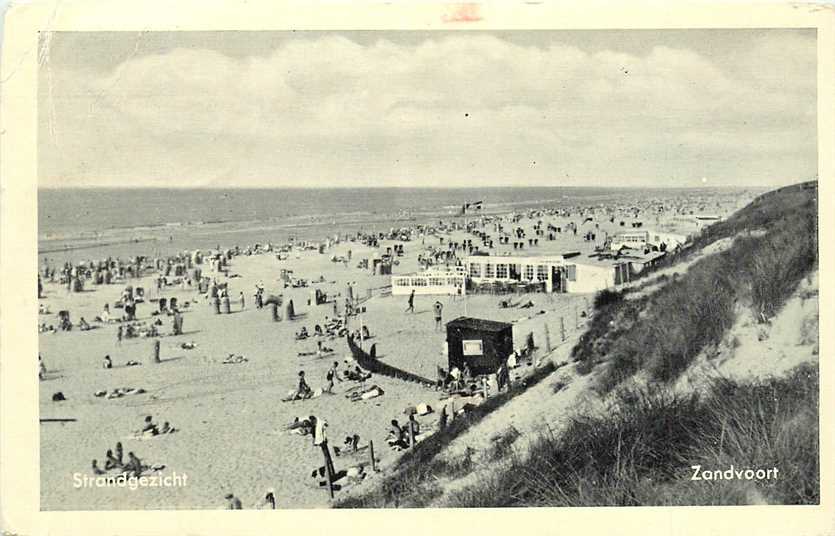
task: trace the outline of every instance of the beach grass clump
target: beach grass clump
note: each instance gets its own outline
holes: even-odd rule
[[[695,505],[741,504],[817,504],[819,500],[818,421],[818,370],[813,364],[800,366],[785,378],[746,383],[725,379],[716,380],[706,392],[677,396],[661,386],[619,390],[613,408],[604,415],[575,417],[558,437],[548,432],[537,438],[527,456],[511,455],[509,464],[451,496],[446,506],[459,507]],[[694,480],[694,465],[705,471],[736,469],[730,480]],[[735,478],[746,470],[766,470],[777,468],[774,478]]]
[[[631,330],[646,302],[646,297],[628,301],[624,300],[622,294],[617,293],[617,297],[611,295],[599,300],[595,298],[595,312],[585,331],[580,337],[576,345],[572,348],[571,357],[577,364],[577,371],[581,374],[587,374],[591,372],[596,364],[606,360],[615,341],[624,334]]]
[[[486,454],[487,461],[495,461],[502,460],[509,456],[512,452],[515,441],[523,434],[516,428],[512,424],[494,438],[490,448]]]
[[[666,283],[671,277],[666,274],[661,274],[653,278],[645,277],[651,272],[643,272],[634,277],[636,277],[643,280],[638,284],[623,288],[621,292],[623,295],[634,294],[642,291],[648,288]]]
[[[474,464],[474,449],[468,446],[462,455],[450,459],[442,458],[434,461],[432,465],[433,473],[434,477],[460,478],[472,471]]]
[[[623,298],[623,293],[616,290],[609,289],[605,289],[598,292],[594,297],[593,304],[595,310],[599,310],[609,305],[620,302]]]

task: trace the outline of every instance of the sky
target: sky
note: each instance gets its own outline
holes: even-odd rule
[[[39,79],[39,180],[42,187],[83,186],[129,187],[602,186],[637,187],[740,186],[774,187],[814,178],[817,168],[816,101],[816,36],[814,30],[754,30],[482,31],[254,32],[55,32],[42,34]]]

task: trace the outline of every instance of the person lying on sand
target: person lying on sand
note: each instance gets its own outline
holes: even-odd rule
[[[293,421],[285,427],[285,430],[300,435],[307,435],[311,433],[313,428],[310,421],[316,418],[312,416],[307,418],[303,417],[295,417]]]
[[[347,482],[352,484],[357,483],[364,479],[366,476],[365,469],[364,465],[355,465],[357,466],[348,467],[344,472],[342,476]]]
[[[306,327],[304,326],[303,326],[300,331],[295,334],[295,339],[298,340],[303,340],[308,338],[309,334]]]
[[[103,470],[98,467],[97,459],[93,459],[92,462],[92,469],[94,474],[97,475],[103,475],[107,473]]]
[[[325,354],[333,353],[333,349],[328,347],[324,346],[321,340],[317,341],[317,348],[316,355],[321,357],[324,353]]]
[[[284,430],[290,431],[302,428],[305,424],[306,418],[296,416],[291,423],[285,426]]]
[[[373,385],[365,389],[358,391],[354,391],[345,396],[354,402],[375,398],[381,396],[385,394],[383,390],[375,385]]]
[[[357,365],[353,371],[346,371],[347,378],[353,381],[364,382],[372,377],[372,373],[364,370],[358,365]]]
[[[79,323],[79,329],[82,331],[87,331],[91,329],[91,327],[88,322],[83,318],[85,317],[81,317]]]
[[[352,483],[357,483],[365,478],[365,467],[362,465],[357,465],[348,468],[333,475],[334,479],[333,483],[340,480],[340,484],[335,485],[341,487],[342,482]],[[312,470],[311,475],[313,479],[318,481],[318,485],[321,487],[327,486],[327,470],[325,466],[321,466]]]
[[[169,422],[165,421],[162,426],[162,427],[159,432],[161,434],[168,434],[172,433],[177,432],[177,429],[171,426]]]
[[[152,421],[152,416],[149,415],[145,417],[145,423],[140,433],[144,434],[159,435],[159,430],[156,424]]]
[[[248,362],[248,359],[241,355],[230,354],[225,358],[223,359],[222,364],[238,364]]]
[[[354,434],[351,436],[346,436],[343,443],[343,447],[334,446],[333,449],[336,456],[340,456],[344,454],[356,453],[367,448],[367,446],[360,448],[358,444],[359,444],[360,437],[358,434]]]

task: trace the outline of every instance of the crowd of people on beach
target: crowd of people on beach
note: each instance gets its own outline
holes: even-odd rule
[[[166,467],[160,464],[152,465],[146,464],[131,451],[127,453],[127,459],[125,460],[123,454],[123,447],[121,442],[117,442],[114,450],[108,448],[105,454],[103,467],[99,465],[97,459],[93,459],[91,463],[91,468],[94,475],[103,475],[107,474],[111,471],[115,471],[120,474],[130,477],[134,477],[138,478],[148,471],[160,471]]]
[[[65,285],[69,294],[100,285],[122,285],[124,289],[116,303],[106,303],[91,322],[81,315],[76,325],[69,309],[57,312],[57,325],[39,322],[40,333],[57,333],[75,328],[84,332],[115,325],[117,347],[124,339],[161,337],[164,331],[174,336],[183,334],[183,313],[200,301],[163,297],[168,290],[193,290],[219,314],[246,310],[245,291],[234,287],[237,274],[230,272],[235,256],[275,254],[278,260],[287,259],[293,251],[315,250],[325,254],[335,244],[346,242],[377,248],[389,240],[382,257],[394,266],[404,256],[406,244],[419,242],[418,267],[461,267],[466,255],[496,251],[501,246],[530,250],[564,232],[579,240],[595,242],[606,234],[598,231],[602,222],[634,229],[665,214],[686,215],[708,207],[704,204],[669,204],[651,198],[627,203],[531,209],[503,214],[479,215],[394,227],[387,231],[344,233],[318,241],[298,241],[288,244],[260,244],[207,251],[186,251],[170,256],[116,258],[52,265],[46,258],[38,274],[38,297],[43,298],[46,284]],[[285,288],[311,288],[310,306],[333,303],[333,314],[294,332],[298,357],[332,358],[335,353],[329,342],[349,335],[361,342],[373,338],[367,323],[356,326],[349,319],[359,314],[360,300],[348,295],[326,293],[315,286],[326,282],[324,277],[305,279],[286,267],[276,281]],[[334,360],[321,378],[321,386],[313,390],[303,369],[298,371],[294,386],[282,401],[294,403],[341,391],[347,400],[359,403],[386,395],[382,388],[371,383],[373,374],[354,362]],[[435,413],[427,406],[408,412],[407,420],[392,419],[386,431],[386,444],[395,451],[410,449],[436,427],[416,419],[434,413],[439,429],[469,406],[444,403]],[[466,365],[448,371],[439,367],[435,387],[449,397],[456,396],[468,399],[486,394],[486,377],[473,374]],[[102,465],[93,459],[92,472],[98,476],[113,471],[135,476],[163,467],[144,464],[132,451],[124,459],[121,441],[114,450],[107,449]],[[315,448],[326,448],[326,419],[312,415],[294,418],[285,428],[291,433],[313,438]],[[495,372],[498,391],[510,389],[511,371],[528,356],[516,351]],[[257,283],[251,295],[255,308],[286,306],[283,294],[270,295],[263,282]],[[159,426],[149,414],[135,436],[149,438],[178,432],[168,421]],[[332,451],[339,457],[362,451],[359,434],[351,433]],[[442,332],[444,304],[438,299],[431,306],[433,331]],[[355,256],[351,248],[343,255],[330,255],[330,261],[349,267]],[[224,496],[230,509],[243,509],[241,499],[229,492]],[[154,298],[136,283],[142,277],[152,277]],[[231,352],[221,364],[245,364],[248,358]],[[275,509],[277,501],[272,488],[264,494],[262,504]],[[415,313],[415,290],[408,297],[404,313]],[[39,380],[49,379],[46,366],[39,353]],[[111,370],[115,365],[109,354],[102,359],[101,368]],[[372,270],[373,259],[364,259],[360,269]],[[110,399],[123,395],[115,390],[101,395]],[[45,316],[53,314],[43,303],[38,312]],[[126,360],[125,366],[141,365],[137,360]],[[170,318],[170,331],[162,328]],[[149,301],[155,303],[145,315]],[[323,476],[317,468],[313,477]],[[315,341],[315,349],[305,346]],[[534,307],[520,302],[519,307]]]

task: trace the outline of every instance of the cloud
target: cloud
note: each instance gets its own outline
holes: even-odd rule
[[[598,184],[600,179],[632,184],[666,184],[700,180],[707,169],[728,181],[791,182],[812,174],[816,168],[815,145],[814,39],[795,35],[762,38],[744,53],[718,62],[689,50],[657,45],[642,57],[617,51],[617,47],[592,53],[558,41],[543,47],[523,46],[492,36],[460,33],[408,46],[383,39],[363,46],[337,34],[288,41],[268,56],[234,58],[213,50],[185,48],[131,58],[104,74],[47,65],[49,87],[41,92],[42,184],[70,181],[90,184],[207,185],[291,185],[414,184],[431,186],[489,184]]]

